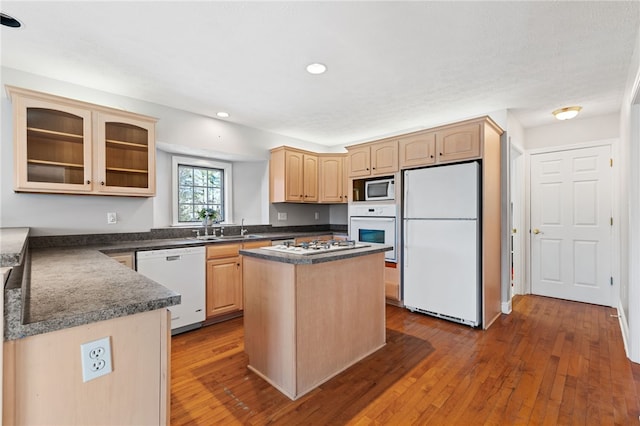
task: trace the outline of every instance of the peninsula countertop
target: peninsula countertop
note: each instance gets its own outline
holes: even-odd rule
[[[126,267],[95,249],[85,248],[58,248],[54,249],[31,249],[30,287],[24,299],[23,312],[5,312],[5,339],[10,340],[72,327],[172,306],[180,303],[180,295],[172,291]]]

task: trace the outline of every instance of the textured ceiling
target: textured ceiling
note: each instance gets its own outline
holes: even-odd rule
[[[2,11],[21,20],[25,26],[18,30],[2,27],[2,65],[44,76],[210,116],[221,110],[232,114],[228,121],[320,144],[335,145],[361,141],[507,109],[527,128],[552,123],[551,110],[573,104],[583,105],[583,117],[616,112],[620,107],[635,40],[640,26],[640,2],[261,2],[158,1],[64,2],[1,1]],[[316,77],[305,72],[306,64],[318,61],[327,64],[328,72]]]

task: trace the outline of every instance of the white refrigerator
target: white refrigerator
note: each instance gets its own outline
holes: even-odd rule
[[[404,171],[403,188],[403,276],[404,304],[410,310],[424,313],[476,327],[480,325],[481,318],[480,265],[480,238],[479,217],[480,207],[479,184],[479,164],[474,162]]]

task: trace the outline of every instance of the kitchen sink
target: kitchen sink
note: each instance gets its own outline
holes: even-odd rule
[[[243,236],[237,235],[214,236],[213,235],[205,236],[200,236],[196,237],[197,239],[204,240],[214,240],[212,241],[221,240],[243,240],[261,238],[265,238],[261,235],[253,234],[248,234]]]

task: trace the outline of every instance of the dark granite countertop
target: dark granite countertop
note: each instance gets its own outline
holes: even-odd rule
[[[18,312],[7,312],[5,316],[5,339],[10,340],[72,327],[172,306],[180,303],[180,295],[141,275],[94,249],[85,248],[35,249],[31,251],[30,288],[25,296],[22,315]]]
[[[278,262],[292,264],[313,264],[336,261],[350,258],[388,251],[394,249],[390,246],[379,244],[371,244],[365,247],[342,250],[309,255],[305,255],[292,253],[280,252],[262,249],[254,249],[240,250],[241,255],[263,259]]]
[[[5,292],[5,322],[4,339],[10,340],[109,319],[172,306],[180,303],[180,295],[122,265],[103,253],[129,252],[252,241],[284,239],[327,234],[332,231],[315,231],[311,232],[268,232],[246,238],[239,235],[209,240],[190,238],[182,238],[100,241],[95,244],[87,244],[91,239],[86,236],[78,236],[78,244],[72,247],[74,236],[62,237],[68,246],[31,248],[26,255],[16,256],[17,250],[11,251],[12,257],[28,264],[24,279],[16,279],[17,283],[8,283]],[[10,231],[11,241],[19,239],[17,233]],[[21,228],[27,232],[20,232],[25,242],[29,228]]]
[[[20,265],[24,257],[29,230],[29,228],[0,228],[0,267],[11,267]]]

